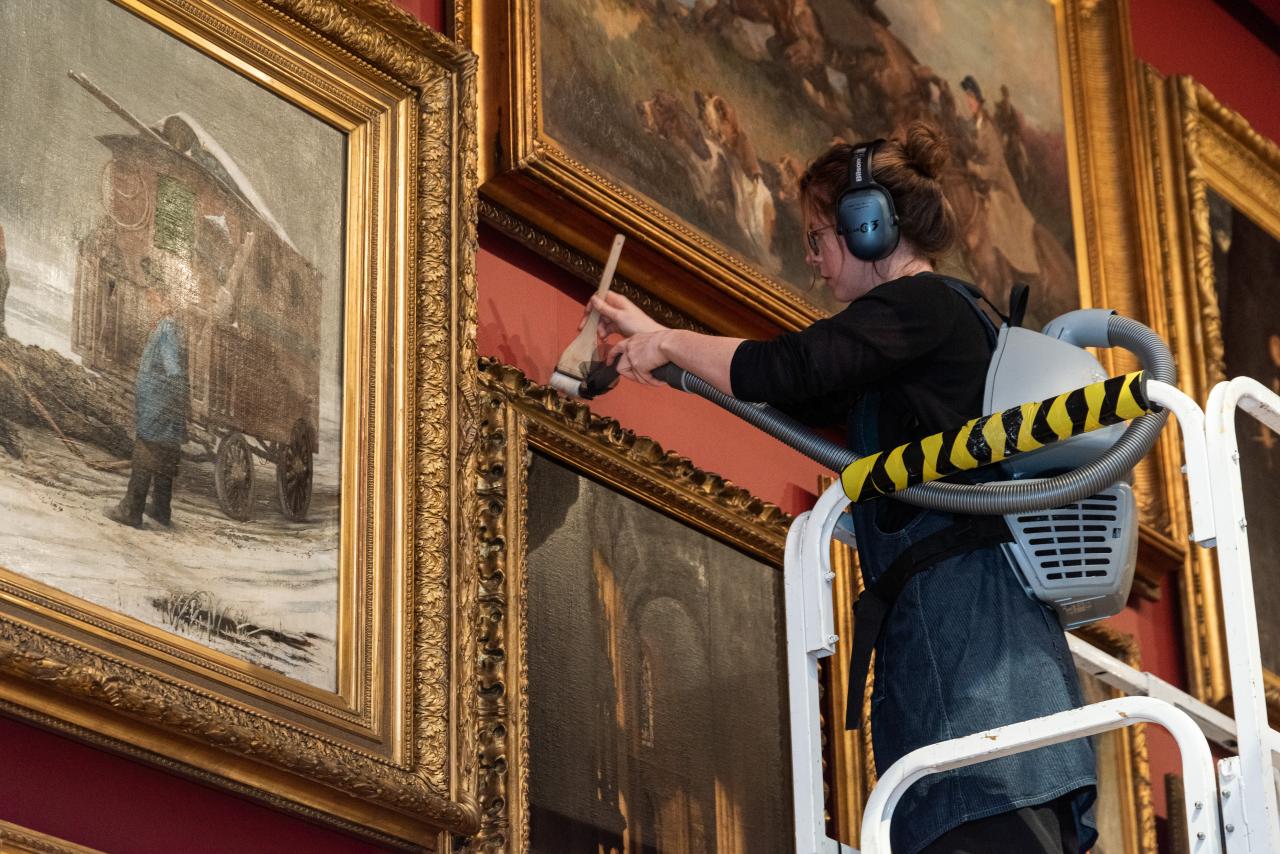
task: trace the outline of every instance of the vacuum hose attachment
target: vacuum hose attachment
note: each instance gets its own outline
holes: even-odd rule
[[[767,405],[743,401],[724,393],[703,379],[669,362],[652,371],[652,375],[679,390],[696,394],[713,402],[837,473],[858,459],[859,455],[839,444],[822,437],[786,414]]]
[[[972,515],[999,515],[1038,511],[1066,505],[1093,495],[1121,480],[1149,451],[1158,438],[1168,414],[1162,411],[1136,418],[1111,448],[1087,465],[1055,477],[970,485],[939,482],[916,485],[895,494],[895,498],[918,507]],[[816,435],[792,418],[770,407],[744,402],[723,393],[699,377],[671,364],[653,371],[654,375],[676,388],[705,397],[831,469],[840,472],[860,455]],[[1176,384],[1174,361],[1165,342],[1147,327],[1130,319],[1113,314],[1106,317],[1105,340],[1080,341],[1081,345],[1120,346],[1135,354],[1150,379]],[[1099,315],[1098,310],[1087,310],[1090,315]],[[1102,325],[1095,322],[1094,326],[1100,333]]]
[[[1157,440],[1167,418],[1167,412],[1158,412],[1135,419],[1111,448],[1094,461],[1080,468],[1051,478],[972,485],[941,483],[922,484],[899,493],[899,499],[917,506],[957,513],[994,515],[1037,511],[1066,505],[1088,497],[1116,483],[1142,459]],[[1107,323],[1108,345],[1126,348],[1135,354],[1150,378],[1171,384],[1176,384],[1176,373],[1172,357],[1165,342],[1141,323],[1112,314]]]

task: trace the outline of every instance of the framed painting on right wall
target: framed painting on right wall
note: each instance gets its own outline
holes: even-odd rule
[[[1221,103],[1203,86],[1187,76],[1164,78],[1148,68],[1146,78],[1160,219],[1161,253],[1166,277],[1167,303],[1181,387],[1203,404],[1214,384],[1231,377],[1248,376],[1280,392],[1280,315],[1274,308],[1280,289],[1275,273],[1280,267],[1280,147],[1256,133],[1242,117]],[[1245,507],[1250,509],[1250,551],[1257,611],[1260,616],[1280,611],[1280,577],[1262,570],[1280,557],[1280,440],[1251,418],[1239,418],[1237,429]],[[1230,698],[1215,554],[1197,548],[1188,555],[1183,575],[1183,613],[1191,688],[1207,701],[1219,705]],[[1280,623],[1259,618],[1260,638],[1271,718],[1280,720]]]

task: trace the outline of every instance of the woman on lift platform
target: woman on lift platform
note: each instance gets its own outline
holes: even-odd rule
[[[939,180],[948,149],[937,128],[917,121],[900,137],[857,146],[836,145],[811,163],[801,181],[809,264],[847,308],[802,330],[763,342],[664,328],[619,294],[591,299],[601,316],[601,334],[623,336],[608,355],[625,379],[658,385],[650,371],[671,361],[740,399],[770,403],[814,427],[845,426],[850,448],[864,455],[955,426],[981,414],[984,383],[992,349],[990,325],[966,285],[936,274],[934,262],[952,245],[958,227]],[[1009,537],[1000,517],[963,517],[882,498],[855,506],[853,515],[866,593],[857,605],[855,645],[876,650],[871,720],[876,761],[881,771],[915,748],[1082,705],[1080,689],[1061,625],[1052,609],[1027,596],[998,544]],[[1096,791],[1094,754],[1088,740],[1077,740],[927,777],[909,790],[893,815],[893,850],[902,854],[1079,854],[1096,841],[1091,808]]]

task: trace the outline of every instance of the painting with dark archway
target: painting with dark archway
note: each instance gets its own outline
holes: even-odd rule
[[[528,631],[530,852],[569,852],[771,854],[789,849],[792,825],[785,678],[781,572],[536,453],[528,475]]]

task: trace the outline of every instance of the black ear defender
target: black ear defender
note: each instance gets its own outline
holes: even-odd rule
[[[844,239],[851,253],[860,260],[869,261],[882,260],[893,252],[900,239],[898,220],[891,196],[887,189],[873,180],[872,161],[875,151],[884,140],[877,140],[855,146],[851,156],[848,186],[836,203],[836,230]]]

